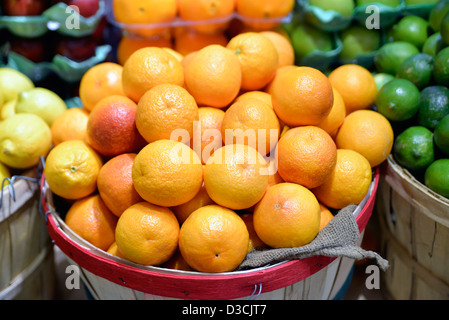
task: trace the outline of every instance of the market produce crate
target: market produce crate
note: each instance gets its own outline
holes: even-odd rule
[[[104,16],[105,12],[105,0],[99,0],[97,12],[85,12],[86,8],[77,8],[82,11],[78,13],[64,2],[56,3],[47,8],[39,15],[16,15],[27,13],[23,10],[16,9],[15,15],[7,15],[7,12],[0,12],[0,67],[9,67],[17,70],[25,74],[34,82],[44,81],[55,75],[68,84],[78,82],[86,71],[93,66],[106,60],[112,47],[103,41],[103,31],[107,24]],[[90,15],[86,17],[82,16],[83,12]]]
[[[237,21],[249,26],[259,31],[271,29],[279,26],[283,23],[290,22],[292,15],[292,11],[285,14],[286,15],[259,18],[247,16],[238,12],[237,8],[225,15],[204,19],[188,20],[180,16],[179,11],[172,17],[159,22],[155,22],[149,21],[137,23],[125,23],[118,20],[114,11],[114,0],[105,0],[105,15],[108,22],[128,34],[138,34],[144,37],[170,37],[173,31],[178,28],[193,29],[201,33],[211,33],[210,29],[203,26],[217,26],[217,30],[212,32],[221,32],[226,31],[233,21]]]
[[[387,161],[384,173],[380,178],[379,189],[375,209],[380,221],[381,231],[381,253],[390,263],[390,267],[383,275],[383,287],[393,299],[430,299],[434,300],[449,299],[449,246],[449,200],[427,188],[405,169],[397,164],[391,154]]]
[[[36,168],[22,176],[13,176],[10,180],[12,184],[5,186],[2,190],[0,209],[0,299],[4,300],[23,299],[29,300],[52,299],[54,291],[54,274],[53,245],[49,236],[43,219],[39,211],[40,194]]]
[[[67,258],[69,263],[79,267],[83,283],[95,299],[242,299],[255,298],[279,300],[286,299],[304,300],[311,299],[332,299],[340,295],[351,275],[354,260],[344,256],[336,257],[316,255],[305,258],[285,261],[258,268],[221,273],[206,273],[168,269],[160,267],[139,265],[100,250],[79,237],[67,226],[55,207],[54,197],[43,176],[41,183],[43,198],[42,209],[46,217],[47,227],[51,237]],[[366,196],[353,213],[361,236],[372,213],[379,179],[379,168],[376,168],[374,178]],[[362,242],[362,235],[357,242]]]

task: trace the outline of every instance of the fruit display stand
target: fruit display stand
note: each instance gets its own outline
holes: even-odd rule
[[[68,228],[54,204],[54,197],[43,176],[41,181],[42,195],[42,211],[45,215],[50,236],[65,255],[69,263],[79,267],[82,280],[87,289],[94,299],[198,299],[202,300],[253,299],[257,298],[271,300],[319,300],[333,299],[344,290],[345,283],[350,276],[354,260],[347,257],[312,256],[307,258],[286,261],[252,269],[221,273],[206,273],[169,269],[153,266],[139,265],[100,250],[82,239]],[[379,168],[375,168],[375,174],[369,190],[363,201],[359,204],[353,213],[360,232],[359,243],[362,241],[363,233],[373,211],[380,174]]]
[[[289,23],[292,17],[292,12],[280,17],[273,17],[255,18],[242,15],[238,13],[236,9],[231,13],[224,16],[205,20],[196,20],[196,21],[184,19],[178,15],[169,20],[157,23],[147,22],[149,23],[124,23],[117,20],[114,11],[113,0],[106,0],[106,7],[105,14],[108,22],[128,34],[138,34],[142,33],[143,37],[147,33],[152,33],[148,38],[169,36],[176,28],[199,29],[201,34],[201,25],[212,25],[217,27],[216,32],[226,31],[226,29],[233,20],[250,24],[256,24],[258,29],[272,29],[266,26],[278,26],[284,23]]]
[[[427,18],[435,3],[428,3],[414,4],[410,1],[401,0],[381,1],[352,1],[348,0],[342,1],[297,0],[294,12],[290,24],[286,29],[294,45],[296,53],[296,64],[310,66],[325,72],[335,66],[352,63],[361,65],[369,69],[373,68],[375,55],[383,43],[389,42],[390,30],[401,17],[412,15]],[[359,48],[355,50],[354,46],[357,42],[357,38],[366,40],[363,45],[357,44]],[[302,28],[306,28],[301,32],[297,30]],[[367,48],[361,50],[362,46]],[[311,49],[311,45],[316,48]]]
[[[48,8],[39,15],[21,15],[9,16],[0,14],[0,30],[2,34],[2,40],[0,44],[0,53],[1,57],[0,66],[13,68],[25,74],[34,82],[42,81],[54,74],[67,83],[77,82],[88,69],[97,64],[104,61],[111,50],[111,46],[95,38],[100,36],[95,33],[101,33],[106,3],[102,0],[98,2],[98,10],[91,16],[85,17],[78,13],[64,2],[57,3]]]
[[[55,269],[53,255],[53,245],[49,236],[44,222],[39,212],[39,187],[36,169],[29,171],[22,176],[13,176],[10,180],[11,184],[3,186],[0,207],[0,259],[2,266],[0,273],[0,300],[41,300],[52,299],[54,294]]]
[[[385,166],[384,174],[380,178],[378,194],[376,201],[375,209],[380,221],[381,231],[381,248],[382,254],[390,263],[390,267],[383,275],[383,285],[392,299],[444,300],[449,298],[449,276],[447,272],[449,265],[449,252],[447,248],[447,243],[449,239],[449,200],[427,188],[405,169],[397,164],[392,156],[390,155]]]

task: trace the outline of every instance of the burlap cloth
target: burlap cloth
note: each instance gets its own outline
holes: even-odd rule
[[[240,270],[248,269],[270,265],[279,262],[319,255],[331,257],[346,257],[358,260],[369,258],[375,259],[379,267],[384,271],[389,267],[388,261],[382,258],[378,253],[362,249],[357,243],[359,239],[360,235],[357,223],[353,214],[356,208],[354,204],[340,210],[328,224],[318,234],[313,241],[306,245],[294,248],[264,249],[254,249],[248,253],[245,259],[237,269]]]

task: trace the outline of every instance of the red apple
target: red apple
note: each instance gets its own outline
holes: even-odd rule
[[[47,49],[44,45],[44,41],[40,38],[34,39],[27,39],[19,37],[14,37],[10,42],[11,50],[36,63],[45,61],[47,58]]]
[[[33,16],[42,14],[42,12],[48,8],[49,4],[49,0],[3,0],[3,8],[6,15],[13,16]]]
[[[70,6],[71,5],[76,6],[79,8],[81,16],[88,17],[93,16],[99,9],[99,0],[64,0],[62,1],[55,1],[58,2],[63,2]]]
[[[97,43],[92,36],[87,36],[79,38],[71,37],[65,37],[58,41],[56,48],[56,53],[66,57],[74,61],[80,62],[88,59],[94,56],[97,45]]]

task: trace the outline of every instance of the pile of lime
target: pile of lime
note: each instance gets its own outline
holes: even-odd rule
[[[449,198],[449,15],[449,0],[441,0],[435,5],[427,19],[417,16],[405,16],[395,23],[387,33],[387,41],[377,52],[374,61],[377,72],[375,76],[379,91],[376,103],[377,111],[389,119],[394,128],[396,137],[392,155],[398,163],[409,171],[429,188],[443,196]]]

